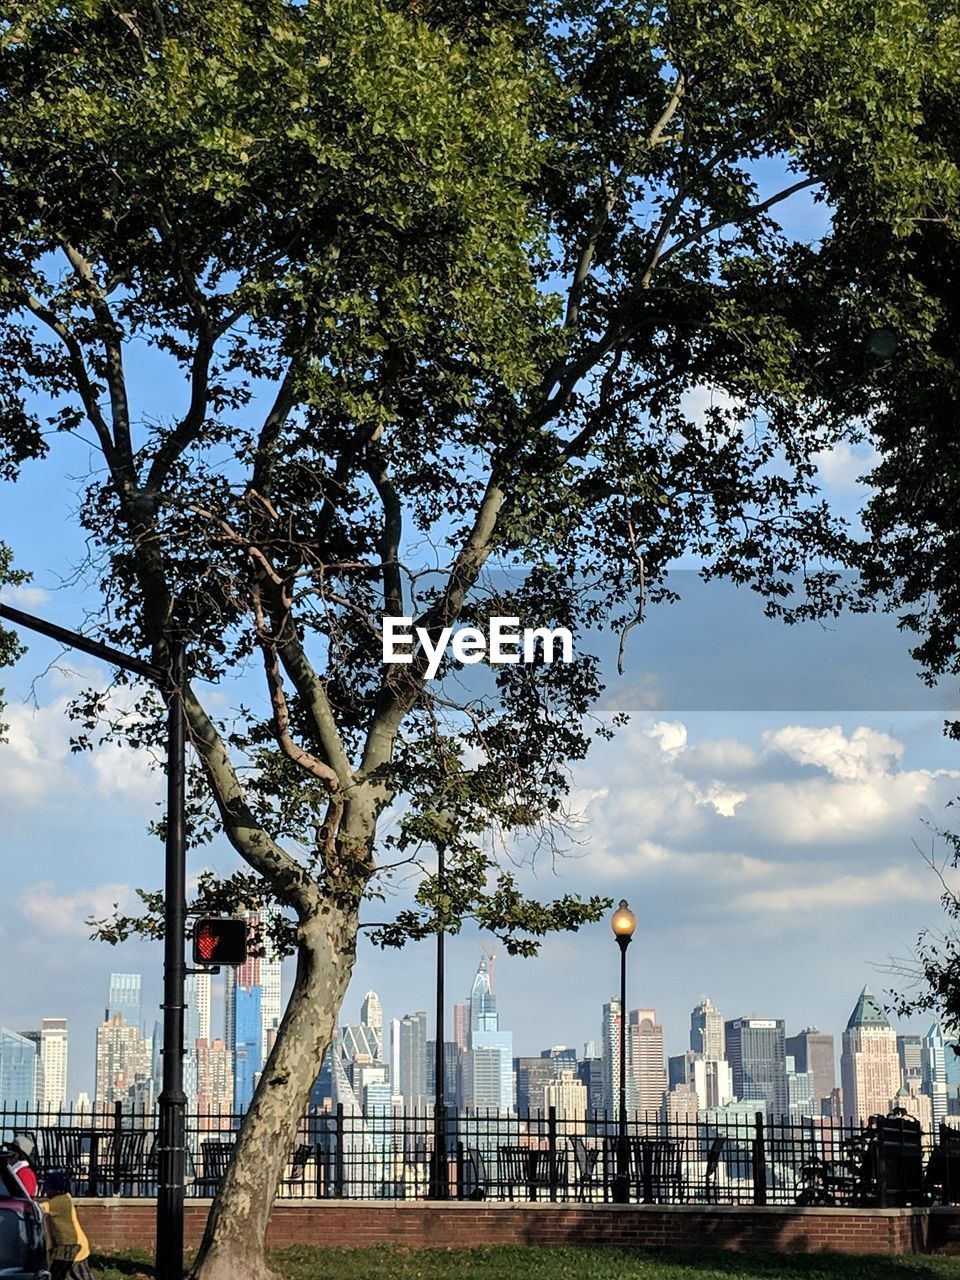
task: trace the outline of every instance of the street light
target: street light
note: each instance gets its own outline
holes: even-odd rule
[[[182,698],[185,685],[183,643],[175,639],[169,643],[169,669],[160,668],[81,634],[9,606],[0,604],[0,618],[154,682],[160,689],[167,703],[167,816],[165,854],[162,1088],[158,1101],[156,1273],[158,1280],[180,1280],[183,1273],[183,1243],[185,1176],[185,1126],[186,1096],[183,1089],[185,942],[185,717]]]
[[[621,953],[620,980],[619,1090],[619,1106],[616,1169],[613,1185],[613,1203],[629,1203],[629,1161],[627,1131],[626,1090],[626,953],[636,927],[636,917],[630,910],[626,901],[621,900],[611,919],[611,926]]]
[[[437,816],[443,829],[436,841],[438,860],[437,882],[438,910],[436,984],[435,1094],[434,1113],[434,1139],[428,1190],[428,1197],[432,1199],[447,1199],[449,1195],[449,1171],[446,1148],[445,1064],[444,1043],[444,939],[442,896],[445,890],[445,855],[449,830],[454,816],[447,810]]]

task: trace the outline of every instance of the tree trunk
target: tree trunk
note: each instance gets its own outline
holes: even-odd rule
[[[317,916],[301,924],[296,982],[277,1037],[238,1137],[234,1158],[215,1198],[199,1253],[191,1275],[194,1280],[276,1280],[265,1261],[266,1224],[324,1053],[329,1045],[354,964],[358,913],[326,903]]]

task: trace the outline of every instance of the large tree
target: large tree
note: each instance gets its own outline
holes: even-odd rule
[[[196,1270],[203,1280],[264,1276],[265,1219],[353,966],[361,901],[424,841],[448,841],[452,875],[445,895],[428,874],[388,942],[473,915],[523,951],[545,930],[596,916],[599,902],[530,903],[494,864],[490,833],[550,836],[561,816],[570,767],[606,727],[590,719],[601,679],[589,649],[591,627],[625,628],[665,588],[664,571],[682,552],[776,600],[799,569],[817,593],[819,556],[837,559],[845,541],[816,494],[813,454],[841,437],[847,418],[819,386],[820,248],[788,237],[774,217],[790,198],[827,191],[857,164],[878,175],[903,157],[944,23],[932,4],[825,0],[798,11],[784,0],[506,4],[164,0],[14,0],[0,29],[0,468],[56,464],[58,431],[83,435],[98,454],[80,520],[100,574],[102,635],[163,665],[174,637],[188,643],[190,681],[182,694],[204,786],[193,793],[192,838],[221,827],[251,871],[216,891],[218,902],[266,890],[287,908],[298,960],[295,988],[212,1213]],[[447,661],[431,682],[424,646],[405,667],[381,663],[381,617],[412,614],[434,640],[444,627],[494,614],[572,628],[576,661],[497,666],[465,689]],[[229,722],[211,712],[203,690],[262,671],[261,701]],[[722,394],[704,415],[685,408],[704,385]],[[378,820],[389,805],[399,817],[378,839]],[[84,708],[92,724],[103,702],[92,694]]]

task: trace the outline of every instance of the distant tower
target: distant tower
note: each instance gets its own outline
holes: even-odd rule
[[[777,1119],[788,1114],[788,1102],[784,1024],[781,1019],[763,1019],[750,1016],[725,1022],[725,1039],[727,1056],[732,1069],[734,1093],[740,1101],[765,1101],[768,1115]]]
[[[45,1110],[59,1110],[65,1107],[67,1096],[68,1039],[67,1020],[63,1018],[43,1018],[41,1032],[42,1094],[39,1105]]]
[[[821,1114],[825,1101],[830,1098],[836,1085],[835,1048],[833,1035],[821,1032],[815,1027],[808,1027],[796,1035],[786,1039],[786,1053],[795,1058],[795,1072],[812,1074],[814,1094]]]
[[[122,1016],[126,1025],[134,1027],[140,1032],[142,1026],[141,985],[142,979],[140,974],[123,974],[111,973],[110,978],[107,1007],[104,1021],[108,1022],[118,1015]]]
[[[383,1021],[383,1012],[380,999],[376,991],[370,990],[365,995],[361,1007],[360,1022],[378,1031],[382,1041]]]
[[[865,986],[860,995],[843,1034],[843,1046],[841,1058],[841,1073],[844,1116],[857,1122],[874,1115],[886,1115],[901,1086],[901,1075],[896,1034],[872,992]]]
[[[463,1103],[467,1109],[477,1111],[513,1112],[515,1105],[512,1032],[500,1029],[491,979],[492,953],[484,951],[470,993],[470,1025],[468,1050],[463,1059],[462,1082]]]
[[[404,1016],[399,1022],[399,1087],[393,1086],[403,1097],[406,1111],[415,1111],[427,1104],[427,1075],[426,1032],[427,1016],[425,1011],[420,1011]]]
[[[658,1116],[667,1090],[667,1074],[665,1066],[663,1028],[657,1023],[655,1010],[641,1010],[630,1011],[628,1030],[628,1107],[646,1116]]]
[[[610,1118],[618,1115],[620,1079],[619,1045],[621,1010],[619,997],[611,997],[611,1000],[603,1005],[601,1036],[602,1108]]]
[[[934,1022],[922,1040],[922,1090],[930,1099],[932,1115],[932,1126],[935,1131],[939,1131],[939,1126],[946,1118],[948,1111],[948,1091],[946,1067],[946,1043],[940,1023]]]
[[[715,1061],[722,1061],[726,1059],[723,1017],[721,1013],[705,996],[691,1013],[690,1048],[693,1052],[698,1053],[706,1060]]]
[[[470,1027],[471,1035],[479,1030],[489,1031],[497,1029],[496,999],[493,993],[489,960],[486,952],[481,959],[472,987],[469,1000],[470,1006]]]

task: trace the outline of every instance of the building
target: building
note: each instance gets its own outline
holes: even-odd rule
[[[813,1072],[796,1070],[795,1059],[789,1052],[786,1056],[786,1071],[789,1115],[792,1121],[810,1117],[819,1117],[821,1113],[821,1103],[816,1091]]]
[[[96,1041],[96,1065],[95,1106],[98,1111],[105,1110],[117,1101],[126,1102],[129,1090],[137,1084],[150,1078],[152,1073],[152,1043],[142,1036],[138,1026],[128,1024],[122,1014],[117,1013],[98,1026]]]
[[[610,1001],[604,1004],[602,1010],[601,1040],[602,1080],[602,1096],[601,1107],[611,1117],[617,1117],[619,1110],[620,1072],[620,1041],[621,1009],[619,997],[611,997]]]
[[[424,1108],[430,1101],[427,1090],[427,1060],[426,1043],[427,1014],[424,1010],[402,1016],[398,1024],[398,1075],[393,1083],[395,1091],[403,1097],[405,1108],[409,1113]]]
[[[128,1026],[141,1030],[142,1026],[141,975],[112,973],[109,980],[108,999],[104,1021],[108,1022],[116,1016],[121,1016]]]
[[[383,1011],[379,996],[375,991],[371,990],[365,994],[361,1005],[360,1022],[376,1033],[381,1045],[381,1052],[378,1056],[382,1058],[383,1030]]]
[[[235,1112],[245,1112],[252,1100],[263,1063],[261,1055],[262,1033],[261,1006],[261,989],[258,985],[248,989],[237,985],[234,993],[233,1100]]]
[[[30,1039],[9,1029],[0,1027],[0,1108],[34,1109],[37,1104],[38,1053],[36,1044]]]
[[[200,1119],[199,1128],[204,1129],[220,1128],[217,1117],[231,1114],[233,1110],[233,1065],[224,1041],[220,1039],[209,1040],[203,1036],[196,1041],[196,1107]]]
[[[690,1050],[708,1061],[726,1061],[724,1022],[721,1013],[705,996],[691,1013]]]
[[[270,935],[270,926],[279,913],[275,906],[267,906],[262,914],[262,935],[264,954],[260,961],[259,984],[261,992],[260,1000],[261,1042],[260,1050],[261,1064],[265,1063],[272,1048],[281,1019],[282,1009],[281,977],[282,971],[282,962]]]
[[[694,1088],[690,1085],[680,1083],[672,1087],[665,1096],[664,1114],[669,1123],[681,1125],[691,1125],[696,1123],[701,1109],[698,1096]]]
[[[67,1020],[63,1018],[42,1018],[40,1048],[42,1088],[39,1096],[40,1106],[45,1110],[57,1111],[66,1107],[67,1096],[68,1042]]]
[[[836,1086],[836,1060],[834,1036],[820,1031],[817,1027],[808,1027],[799,1033],[786,1039],[785,1052],[794,1058],[796,1073],[810,1073],[813,1077],[814,1094],[818,1102],[818,1114],[820,1114],[825,1100],[829,1099]]]
[[[764,1104],[768,1115],[773,1119],[788,1115],[788,1104],[784,1024],[782,1019],[766,1019],[750,1016],[729,1020],[725,1024],[725,1039],[727,1056],[732,1070],[733,1086],[736,1099]]]
[[[500,1029],[492,978],[492,964],[485,953],[479,963],[470,994],[470,1021],[467,1051],[464,1056],[461,1079],[462,1102],[465,1109],[477,1112],[511,1113],[516,1108],[513,1067],[513,1039],[510,1031]]]
[[[444,1104],[449,1109],[457,1109],[460,1104],[461,1051],[455,1041],[445,1041],[443,1061]],[[432,1104],[436,1096],[436,1039],[426,1041],[426,1093]]]
[[[946,1064],[946,1056],[947,1050],[942,1028],[938,1022],[934,1022],[922,1040],[921,1049],[921,1067],[922,1089],[930,1100],[933,1128],[938,1131],[941,1123],[945,1120],[948,1113],[948,1090]]]
[[[523,1115],[529,1112],[536,1113],[543,1110],[545,1106],[544,1097],[546,1088],[557,1076],[557,1067],[549,1057],[517,1057],[513,1059],[513,1068],[516,1079],[516,1100],[518,1112]]]
[[[872,992],[865,985],[859,997],[843,1034],[841,1062],[841,1078],[844,1116],[857,1122],[862,1122],[872,1115],[886,1115],[901,1086],[901,1071],[895,1032]]]
[[[555,1109],[555,1114],[558,1124],[562,1124],[561,1134],[566,1136],[581,1135],[586,1133],[587,1090],[571,1068],[561,1067],[553,1079],[544,1087],[544,1109],[547,1113],[551,1107]]]
[[[468,1048],[470,1024],[470,1008],[469,1003],[454,1003],[453,1008],[453,1039],[464,1054]]]
[[[668,1084],[665,1062],[663,1028],[657,1023],[655,1009],[637,1009],[629,1013],[627,1063],[627,1106],[629,1111],[635,1111],[645,1116],[659,1116]]]
[[[578,1077],[587,1089],[588,1101],[588,1108],[590,1112],[603,1111],[603,1059],[595,1053],[586,1056],[578,1062]],[[597,1042],[591,1041],[586,1047],[594,1049]]]

